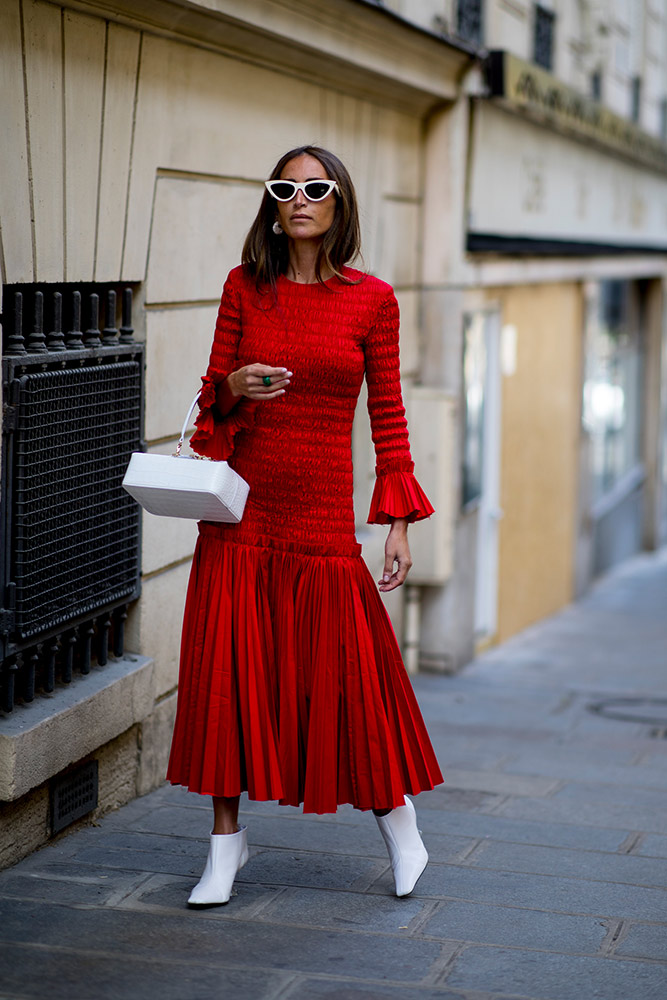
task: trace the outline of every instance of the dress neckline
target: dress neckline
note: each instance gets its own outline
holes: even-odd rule
[[[328,279],[322,283],[318,281],[310,282],[299,282],[288,278],[285,274],[278,275],[278,281],[282,281],[291,287],[314,288],[324,286],[328,288],[340,287],[346,283],[340,282],[336,275],[333,275]],[[340,272],[345,276],[349,275],[352,270],[348,265],[344,265]]]
[[[312,282],[301,282],[290,279],[282,273],[278,278],[291,286],[296,286],[308,288],[311,288],[319,286],[323,284],[327,286],[336,279],[335,275],[328,279],[323,283],[317,280]]]

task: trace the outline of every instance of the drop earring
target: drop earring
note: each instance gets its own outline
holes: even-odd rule
[[[279,221],[277,220],[273,223],[272,230],[275,235],[282,235],[283,231]]]

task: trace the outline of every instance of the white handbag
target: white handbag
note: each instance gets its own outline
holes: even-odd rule
[[[249,489],[248,483],[231,468],[226,461],[215,461],[195,455],[180,455],[189,421],[199,397],[198,392],[189,408],[175,453],[171,456],[136,452],[132,454],[122,485],[143,508],[152,514],[209,521],[237,523],[241,520]]]

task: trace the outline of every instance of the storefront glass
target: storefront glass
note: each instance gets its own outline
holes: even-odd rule
[[[482,491],[482,471],[484,436],[485,390],[487,358],[484,325],[484,313],[476,312],[464,314],[463,359],[464,409],[463,478],[462,502],[464,506],[479,498]]]
[[[591,451],[592,499],[593,504],[609,493],[629,473],[641,462],[641,396],[642,360],[640,298],[637,282],[622,280],[604,280],[589,288],[586,333],[586,351],[583,399],[583,425],[589,436]]]

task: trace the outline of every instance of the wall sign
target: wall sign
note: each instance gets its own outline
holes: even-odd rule
[[[560,81],[550,73],[505,51],[496,50],[489,53],[486,63],[486,75],[491,97],[497,98],[509,107],[523,111],[564,130],[594,141],[667,174],[667,146],[626,119]]]

